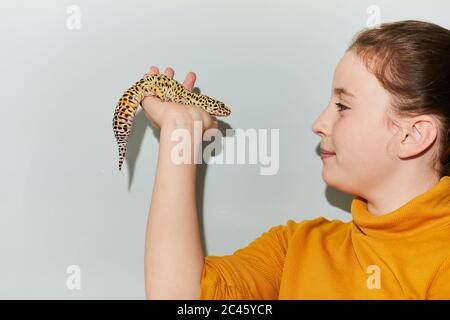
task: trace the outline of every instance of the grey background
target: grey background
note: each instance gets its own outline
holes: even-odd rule
[[[144,299],[143,256],[145,231],[155,171],[158,140],[141,109],[138,110],[123,171],[117,169],[118,154],[111,123],[114,109],[120,94],[144,74],[151,65],[157,65],[162,72],[169,65],[176,70],[175,78],[181,82],[189,70],[197,73],[196,85],[202,93],[224,101],[232,107],[233,114],[221,124],[234,128],[280,128],[280,168],[277,175],[265,176],[259,174],[260,165],[212,165],[199,168],[198,198],[202,233],[206,255],[226,255],[244,246],[272,226],[321,216],[349,221],[351,196],[326,187],[321,177],[322,164],[317,149],[321,139],[310,131],[312,124],[328,102],[334,68],[355,33],[365,27],[369,14],[365,11],[373,3],[381,8],[381,22],[408,19],[422,19],[450,28],[450,1],[250,1],[227,0],[167,1],[1,1],[0,6],[0,67],[1,108],[0,223],[0,299]],[[69,290],[66,286],[68,265],[78,265],[81,269],[82,290]],[[66,8],[77,4],[81,10],[81,30],[68,30]]]

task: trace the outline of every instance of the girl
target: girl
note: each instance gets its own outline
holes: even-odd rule
[[[450,123],[450,31],[432,23],[410,20],[382,24],[380,28],[364,30],[357,34],[336,67],[329,103],[312,126],[313,132],[321,137],[322,177],[328,185],[354,196],[351,206],[352,222],[321,218],[296,222],[290,219],[285,225],[275,226],[245,247],[225,256],[203,256],[200,239],[195,198],[195,163],[178,165],[170,162],[170,150],[176,143],[170,140],[170,133],[177,128],[193,129],[193,120],[202,121],[204,130],[217,127],[217,121],[201,108],[172,103],[164,103],[153,97],[144,99],[143,107],[149,120],[161,130],[157,170],[148,221],[145,251],[145,279],[147,299],[450,299],[450,183],[449,147]],[[191,91],[195,81],[195,74],[189,72],[183,85]],[[164,73],[172,78],[175,72],[169,67]],[[192,141],[194,149],[199,147],[199,142]],[[151,68],[150,73],[158,73],[158,68]]]

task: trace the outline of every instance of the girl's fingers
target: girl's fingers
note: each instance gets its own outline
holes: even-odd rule
[[[183,81],[183,86],[189,90],[192,91],[193,88],[196,80],[196,74],[193,72],[189,72],[186,76],[184,82]],[[167,77],[172,78],[174,77],[175,73],[175,72],[171,67],[167,67],[164,73]],[[159,74],[159,69],[155,66],[151,66],[150,71],[143,76],[145,76],[153,74]]]
[[[165,75],[170,78],[173,78],[175,73],[175,72],[171,67],[167,67],[165,70],[164,75]],[[159,74],[159,69],[155,66],[151,66],[151,67],[148,73],[144,74],[144,76],[150,75],[153,74]]]
[[[164,73],[167,77],[172,78],[174,77],[175,72],[171,67],[167,67]]]
[[[188,90],[192,91],[194,84],[196,80],[196,74],[193,72],[189,72],[186,76],[184,82],[183,81],[183,86],[187,88]]]
[[[145,73],[144,76],[145,77],[152,74],[158,74],[159,72],[158,68],[155,66],[151,66],[151,69],[150,67],[149,72]]]
[[[154,66],[151,66],[151,67],[149,71],[150,74],[159,74],[159,71],[158,67]]]

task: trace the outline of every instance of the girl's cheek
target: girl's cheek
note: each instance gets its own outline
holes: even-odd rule
[[[342,118],[335,124],[333,132],[333,140],[336,154],[340,151],[347,153],[347,152],[352,150],[355,146],[355,142],[361,134],[361,129],[358,134],[358,128],[356,128],[348,121]]]
[[[335,143],[337,143],[341,142],[341,140],[345,139],[346,134],[347,135],[346,131],[350,130],[346,124],[344,119],[339,119],[335,124],[333,130],[333,132]]]

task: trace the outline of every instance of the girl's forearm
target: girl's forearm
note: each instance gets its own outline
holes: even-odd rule
[[[198,299],[200,295],[200,283],[204,257],[201,243],[197,212],[195,191],[196,179],[196,165],[192,156],[190,164],[175,164],[171,158],[171,149],[180,142],[172,141],[170,135],[175,126],[161,127],[161,129],[157,168],[148,218],[145,248],[144,266],[145,270],[145,286],[147,299]],[[191,141],[191,147],[197,146],[192,154],[198,150],[198,145]]]

